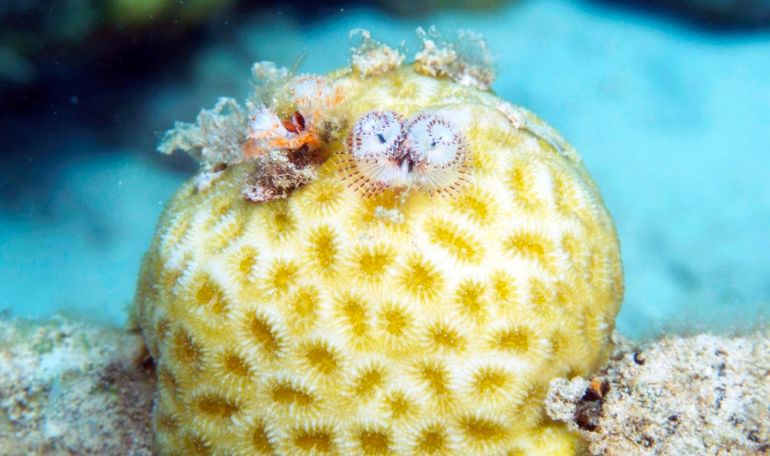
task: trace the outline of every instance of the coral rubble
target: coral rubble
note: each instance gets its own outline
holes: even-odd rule
[[[726,338],[706,334],[687,338],[670,337],[636,347],[628,342],[621,342],[607,367],[589,381],[579,376],[570,380],[563,378],[553,380],[546,402],[550,418],[565,422],[587,440],[591,454],[599,455],[751,455],[770,454],[770,341],[765,334],[748,337]]]
[[[0,319],[0,454],[7,456],[48,455],[117,455],[148,456],[152,454],[152,439],[150,416],[155,380],[152,371],[142,366],[147,354],[139,335],[112,329],[98,328],[58,318],[42,325],[24,321]]]

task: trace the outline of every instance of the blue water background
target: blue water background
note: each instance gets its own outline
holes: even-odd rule
[[[324,72],[346,65],[350,46],[346,32],[359,26],[370,30],[377,39],[395,46],[402,42],[409,56],[419,49],[414,28],[434,24],[445,31],[464,27],[484,34],[495,57],[499,76],[493,87],[500,96],[533,111],[557,128],[581,153],[615,219],[621,240],[628,292],[617,324],[623,334],[641,338],[668,331],[749,329],[770,315],[770,34],[720,34],[631,11],[578,1],[534,0],[483,13],[448,12],[409,21],[373,10],[349,9],[309,23],[275,12],[266,12],[235,28],[223,23],[217,37],[200,54],[179,80],[160,84],[146,104],[147,117],[169,127],[174,120],[193,120],[199,107],[212,107],[218,95],[245,96],[250,62],[260,59],[291,66],[302,56],[301,71]],[[164,170],[148,157],[148,146],[87,153],[104,145],[77,131],[67,133],[55,153],[73,156],[56,174],[46,197],[55,216],[42,223],[32,210],[0,211],[0,308],[21,316],[44,317],[57,311],[105,323],[122,324],[132,298],[138,267],[163,205],[187,175]],[[138,124],[133,135],[157,139],[160,133]]]

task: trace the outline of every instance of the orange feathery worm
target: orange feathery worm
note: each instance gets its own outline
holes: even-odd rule
[[[255,140],[250,138],[245,141],[241,146],[244,158],[248,159],[258,157],[264,155],[265,149],[258,146]]]

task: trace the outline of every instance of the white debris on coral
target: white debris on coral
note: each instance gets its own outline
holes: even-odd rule
[[[554,129],[545,123],[532,113],[524,108],[512,104],[503,100],[496,100],[495,105],[496,109],[507,119],[514,128],[521,130],[526,131],[548,143],[551,147],[561,155],[573,162],[577,163],[581,161],[581,157],[573,147],[565,141],[561,135]]]
[[[404,222],[404,217],[403,212],[396,208],[391,208],[389,209],[381,206],[377,206],[374,212],[374,216],[379,219],[395,224],[400,224]]]
[[[521,129],[526,128],[527,122],[526,113],[523,109],[503,100],[499,100],[495,106],[499,112],[501,112],[515,129]]]
[[[253,91],[247,102],[247,108],[251,113],[259,106],[275,106],[280,103],[276,96],[281,92],[280,88],[284,86],[291,76],[290,72],[287,68],[277,66],[275,63],[267,61],[261,61],[253,64],[251,70]]]
[[[417,29],[418,36],[422,42],[422,50],[415,55],[415,67],[418,72],[435,77],[447,77],[462,85],[483,90],[489,89],[495,77],[491,55],[485,41],[481,35],[465,30],[458,30],[456,38],[450,39],[438,32],[434,27],[430,27],[427,31],[422,28]]]
[[[142,365],[147,353],[140,335],[106,328],[96,328],[62,319],[55,319],[44,324],[15,320],[0,320],[0,454],[7,456],[36,455],[115,454],[139,456],[152,454],[151,408],[156,375]]]
[[[251,73],[254,84],[260,87],[264,87],[270,83],[281,83],[289,77],[290,73],[287,68],[277,66],[273,61],[260,61],[254,63],[251,68]]]
[[[365,77],[373,76],[389,72],[399,67],[406,58],[401,52],[373,39],[369,31],[361,28],[350,31],[350,36],[351,40],[359,39],[359,43],[355,47],[351,48],[351,68],[360,74]]]
[[[565,422],[587,440],[590,452],[596,455],[728,455],[770,454],[770,341],[766,335],[730,338],[707,335],[685,338],[672,337],[635,347],[626,343],[616,351],[607,367],[590,382],[581,378],[553,380],[547,399],[547,410],[552,419]]]
[[[223,173],[226,168],[223,166],[218,168],[209,170],[203,170],[196,175],[194,179],[195,183],[195,187],[197,191],[204,191],[210,187]]]
[[[235,99],[222,97],[217,102],[214,108],[210,110],[201,110],[197,117],[195,124],[176,122],[174,128],[166,133],[158,147],[158,151],[165,154],[170,154],[176,151],[182,151],[187,153],[195,159],[201,166],[201,174],[211,174],[200,179],[200,183],[209,184],[217,177],[217,169],[223,165],[231,165],[243,161],[242,146],[246,139],[248,115]]]
[[[379,219],[394,224],[402,224],[405,220],[404,212],[400,209],[407,202],[410,191],[408,188],[403,191],[398,191],[394,207],[375,206],[374,216]]]
[[[305,116],[309,124],[318,123],[319,118],[327,116],[332,109],[340,103],[343,97],[341,89],[331,80],[324,76],[313,74],[303,74],[293,78],[287,83],[290,103]]]

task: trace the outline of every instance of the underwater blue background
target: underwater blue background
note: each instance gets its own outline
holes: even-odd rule
[[[308,72],[325,72],[346,65],[349,51],[348,31],[359,26],[370,30],[375,38],[394,46],[402,42],[408,56],[418,50],[415,27],[434,25],[440,30],[469,29],[484,35],[495,58],[498,78],[492,87],[501,97],[530,109],[558,129],[580,151],[618,226],[626,278],[626,297],[617,325],[623,334],[642,338],[666,331],[746,330],[770,317],[770,33],[760,31],[727,33],[694,27],[680,21],[601,3],[559,0],[531,0],[484,12],[450,11],[408,20],[373,9],[347,7],[313,21],[303,20],[278,10],[255,13],[235,26],[225,22],[214,24],[213,37],[178,74],[155,83],[127,121],[116,120],[130,141],[118,147],[103,140],[96,129],[74,124],[53,130],[40,125],[47,153],[61,158],[53,165],[22,159],[5,162],[25,178],[8,184],[25,195],[25,199],[0,207],[0,309],[19,316],[44,317],[59,312],[110,324],[124,324],[143,250],[147,249],[162,206],[194,168],[188,159],[153,156],[153,145],[174,120],[193,121],[200,108],[213,106],[218,96],[242,97],[247,93],[249,68],[253,60],[270,60]],[[83,96],[73,92],[62,101],[61,116],[78,109]]]

